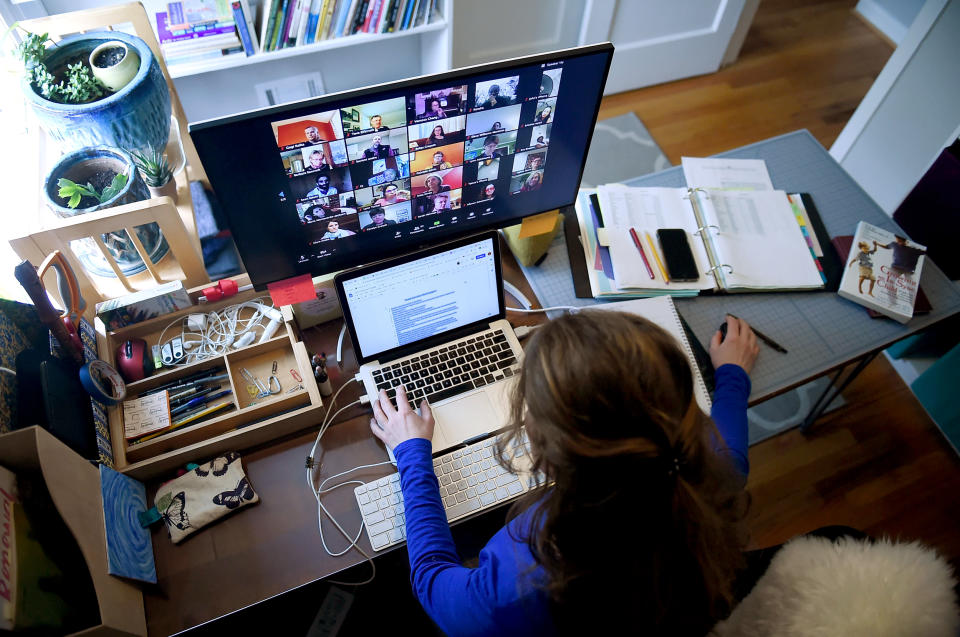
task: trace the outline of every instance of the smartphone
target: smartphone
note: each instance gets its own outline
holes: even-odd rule
[[[696,262],[689,244],[686,231],[682,229],[658,229],[657,234],[664,257],[666,268],[671,281],[686,282],[699,280],[699,274]]]

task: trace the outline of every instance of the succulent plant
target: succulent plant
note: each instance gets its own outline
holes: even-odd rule
[[[163,186],[172,178],[173,174],[172,169],[164,153],[160,149],[152,148],[145,151],[134,150],[131,154],[147,185],[151,187],[158,188]]]

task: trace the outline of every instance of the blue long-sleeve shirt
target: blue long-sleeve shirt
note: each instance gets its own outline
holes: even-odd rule
[[[530,535],[530,519],[529,510],[498,531],[480,553],[478,568],[469,568],[461,566],[444,510],[433,468],[430,441],[417,438],[400,443],[394,450],[400,475],[406,516],[406,536],[414,591],[426,611],[445,633],[452,635],[513,635],[548,634],[554,632],[548,597],[541,585],[545,582],[545,573],[537,564],[524,539]],[[726,364],[716,370],[714,395],[711,415],[725,444],[718,445],[718,452],[728,456],[744,477],[749,469],[747,457],[747,401],[750,391],[749,377],[740,366]]]

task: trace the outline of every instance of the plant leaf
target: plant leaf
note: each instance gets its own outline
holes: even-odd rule
[[[99,198],[100,202],[103,203],[114,197],[123,189],[127,182],[127,175],[118,173],[114,176],[110,185],[105,188],[102,194]]]

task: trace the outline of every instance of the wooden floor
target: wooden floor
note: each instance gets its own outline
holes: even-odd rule
[[[960,460],[886,359],[880,356],[844,393],[848,405],[825,417],[806,435],[794,430],[751,447],[751,528],[755,546],[776,544],[817,527],[832,524],[848,524],[872,534],[922,540],[936,547],[960,568]],[[678,164],[682,155],[704,156],[806,127],[828,150],[892,53],[892,48],[853,13],[854,0],[823,0],[819,1],[763,0],[736,63],[716,73],[608,97],[602,103],[600,119],[634,111],[672,162]]]

